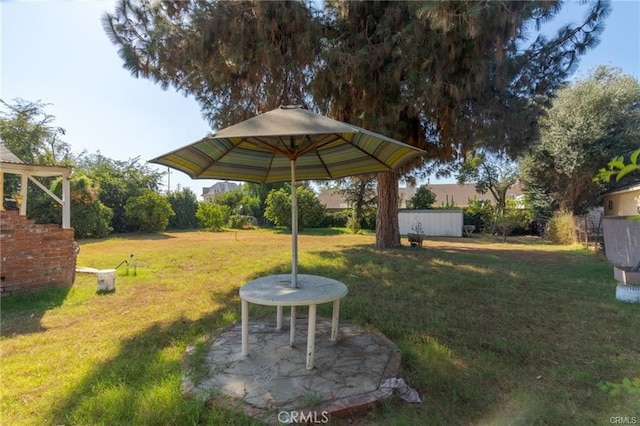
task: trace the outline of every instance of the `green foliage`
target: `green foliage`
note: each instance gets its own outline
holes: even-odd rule
[[[505,208],[499,211],[496,211],[495,223],[497,229],[504,239],[513,232],[516,228],[527,228],[530,222],[528,212],[526,209],[517,208],[515,200],[507,200],[507,204]]]
[[[352,210],[351,214],[348,219],[347,224],[347,228],[354,234],[358,234],[361,230],[361,226],[360,221],[357,216],[355,212],[355,210]]]
[[[509,157],[506,152],[500,151],[496,152],[484,149],[476,153],[461,165],[457,175],[458,183],[463,184],[469,182],[475,182],[477,192],[481,194],[491,193],[496,201],[496,210],[499,211],[505,208],[507,203],[507,191],[517,183],[519,178],[518,170],[516,165]]]
[[[252,207],[251,212],[247,211],[242,214],[251,214],[259,220],[264,218],[265,205],[268,194],[275,189],[286,188],[290,193],[290,184],[286,183],[278,183],[260,184],[248,182],[242,185],[242,190],[248,197],[256,199],[257,203],[256,208]]]
[[[297,186],[296,190],[298,211],[298,229],[321,227],[325,213],[325,208],[320,203],[315,193],[310,189],[304,186]],[[277,226],[283,226],[291,229],[292,223],[291,198],[291,194],[283,188],[270,192],[266,199],[265,218],[271,221]]]
[[[228,222],[230,214],[229,207],[225,205],[217,204],[210,202],[205,202],[199,204],[196,214],[200,224],[200,227],[208,231],[221,231]]]
[[[235,229],[250,229],[254,228],[254,222],[257,221],[255,217],[247,215],[230,215],[228,222],[228,227]]]
[[[420,186],[417,190],[413,197],[407,202],[407,209],[430,209],[436,200],[436,195],[427,186]]]
[[[559,92],[542,123],[540,140],[534,145],[530,155],[524,158],[520,165],[527,192],[533,191],[532,201],[537,204],[536,209],[540,211],[566,210],[578,214],[599,204],[602,185],[592,179],[603,165],[622,152],[629,152],[637,148],[640,137],[640,84],[633,76],[621,74],[620,70],[600,66],[594,73],[584,80],[579,80]],[[633,167],[625,169],[621,162],[617,161],[611,166],[623,166],[626,175]]]
[[[617,383],[606,381],[599,387],[603,390],[608,391],[613,397],[621,393],[625,393],[631,395],[640,394],[640,377],[630,379],[626,377],[619,383]]]
[[[60,139],[65,133],[64,128],[54,126],[55,116],[46,113],[45,108],[51,104],[27,101],[19,98],[14,100],[13,105],[0,100],[4,111],[0,111],[0,139],[10,151],[23,161],[30,164],[55,165],[68,165],[71,160],[70,146]]]
[[[167,229],[180,230],[198,229],[198,220],[196,216],[196,213],[198,209],[198,201],[195,194],[190,190],[184,187],[181,191],[171,192],[166,196],[175,214],[169,220]]]
[[[564,211],[557,211],[547,223],[547,234],[549,239],[556,244],[569,245],[576,242],[576,236],[575,225],[572,212]]]
[[[347,227],[347,223],[353,214],[353,209],[343,209],[338,211],[326,211],[324,219],[322,223],[322,227],[336,227],[343,228]]]
[[[468,206],[464,210],[464,224],[470,225],[474,225],[476,230],[481,231],[490,231],[493,225],[494,209],[492,203],[488,200],[480,200],[474,196],[474,198],[468,202]]]
[[[607,164],[607,168],[601,168],[595,180],[599,180],[608,184],[613,176],[618,182],[631,172],[640,171],[640,163],[637,162],[640,155],[640,148],[630,155],[630,162],[625,165],[624,156],[617,156]]]
[[[528,146],[537,134],[537,122],[545,104],[575,69],[579,56],[596,44],[610,9],[608,1],[591,1],[581,22],[563,27],[550,36],[543,33],[540,24],[550,21],[563,8],[558,2],[355,2],[345,1],[309,2],[208,2],[178,2],[179,6],[160,7],[154,2],[119,1],[114,12],[104,16],[103,25],[127,68],[135,75],[194,96],[214,128],[220,128],[284,104],[302,104],[333,117],[430,150],[430,154],[405,164],[405,173],[431,160],[448,161],[480,144],[517,149]],[[397,214],[384,218],[392,224],[378,224],[378,248],[399,245]],[[378,180],[381,211],[394,211],[397,202],[390,188],[397,185],[397,179]]]
[[[28,101],[18,98],[11,105],[0,99],[0,141],[21,160],[28,164],[47,165],[70,165],[72,157],[69,145],[60,138],[65,135],[65,130],[61,127],[54,126],[55,116],[46,113],[46,108],[49,104]],[[6,174],[4,182],[4,194],[0,194],[3,198],[11,198],[12,195],[20,192],[20,179],[18,175]],[[40,221],[42,214],[51,216],[52,212],[40,212],[28,216],[35,219],[42,223],[49,223]],[[34,196],[30,193],[28,197],[30,202],[42,205],[37,199],[41,198],[46,201],[40,194]],[[51,183],[52,179],[45,178],[41,181],[47,186]],[[41,191],[36,189],[35,194]]]
[[[112,226],[115,232],[139,231],[137,227],[132,227],[130,222],[125,218],[125,205],[130,198],[139,196],[147,190],[158,191],[163,174],[140,162],[139,156],[125,161],[112,160],[98,153],[81,158],[78,166],[86,175],[91,177],[100,187],[99,197],[103,204],[112,209],[113,213]]]
[[[70,179],[71,205],[71,225],[74,229],[74,238],[103,238],[112,232],[110,225],[112,214],[111,210],[98,200],[99,187],[94,181],[80,171],[72,175]],[[62,207],[39,188],[33,188],[29,187],[28,216],[37,223],[53,223],[60,224],[62,220]],[[62,197],[62,178],[55,178],[48,187],[57,197]]]
[[[89,204],[75,203],[72,202],[71,209],[71,225],[74,229],[74,234],[75,238],[103,238],[109,235],[113,230],[110,225],[113,214],[111,209],[98,200],[94,203]]]
[[[229,207],[229,211],[237,215],[254,216],[261,214],[260,207],[260,201],[259,197],[248,192],[243,186],[243,187],[226,192],[215,196],[212,201],[217,204],[225,205]]]
[[[124,207],[124,217],[129,227],[140,232],[159,232],[164,231],[167,227],[171,216],[175,215],[169,202],[165,197],[151,190],[145,190],[141,195],[129,198]]]

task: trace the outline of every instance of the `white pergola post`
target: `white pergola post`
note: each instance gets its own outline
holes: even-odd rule
[[[64,176],[62,180],[62,228],[66,229],[71,228],[70,220],[71,214],[70,208],[71,202],[70,180],[68,176]]]
[[[27,197],[28,175],[26,174],[21,174],[21,186],[20,190],[21,194],[20,194],[22,198],[21,203],[19,210],[19,214],[23,216],[26,216],[27,208]]]
[[[4,211],[4,174],[1,170],[0,172],[0,197],[2,197],[0,204],[0,211]]]

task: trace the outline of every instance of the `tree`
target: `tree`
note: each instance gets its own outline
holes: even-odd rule
[[[593,178],[601,167],[618,154],[630,152],[637,147],[640,136],[640,84],[634,77],[621,74],[620,70],[600,66],[584,80],[579,80],[560,91],[546,117],[542,120],[541,137],[528,156],[521,162],[522,174],[526,190],[536,202],[539,210],[546,211],[548,215],[557,210],[579,214],[589,208],[599,204],[602,187],[600,183],[594,182]]]
[[[128,199],[124,207],[124,217],[128,226],[140,232],[163,232],[167,227],[171,216],[175,215],[168,200],[163,196],[151,190],[147,189],[138,196],[132,197]]]
[[[47,113],[45,108],[50,105],[39,101],[33,102],[18,98],[11,104],[0,99],[2,107],[0,111],[0,141],[12,152],[23,161],[30,164],[47,165],[69,165],[73,159],[69,145],[60,139],[66,133],[63,128],[54,125],[55,117]],[[4,183],[4,191],[3,198],[19,192],[19,184],[20,180],[17,175],[8,175]],[[37,191],[30,191],[28,198],[34,203],[43,196]],[[41,181],[48,187],[54,180],[50,178],[45,178]]]
[[[138,231],[137,227],[130,227],[125,215],[125,205],[129,198],[140,196],[146,190],[156,191],[159,189],[163,173],[151,169],[148,165],[139,163],[139,157],[134,158],[123,161],[110,159],[98,153],[82,157],[79,162],[77,167],[99,184],[100,188],[99,198],[105,205],[113,210],[112,226],[115,232],[123,232]]]
[[[576,65],[578,56],[595,44],[609,10],[608,0],[592,0],[586,20],[577,26],[565,26],[552,38],[541,36],[528,43],[527,32],[556,16],[562,5],[558,2],[459,1],[455,2],[379,2],[325,1],[323,11],[314,10],[313,2],[212,1],[156,2],[120,0],[114,14],[106,14],[102,23],[131,73],[194,96],[214,128],[220,128],[286,103],[305,105],[340,120],[350,122],[427,150],[427,157],[407,164],[403,173],[425,165],[424,160],[445,162],[456,158],[476,143],[514,149],[527,145],[535,136],[535,124],[543,106]],[[379,173],[376,248],[399,246],[397,172]]]
[[[375,189],[376,179],[375,175],[358,175],[344,178],[337,181],[338,188],[336,189],[353,209],[353,220],[359,224],[362,221],[365,209],[369,206],[376,204],[376,193]]]
[[[243,214],[251,214],[259,220],[264,219],[264,212],[266,207],[265,205],[268,194],[273,190],[284,188],[290,192],[290,183],[278,183],[260,184],[248,182],[243,184],[242,188],[249,198],[257,201],[257,206],[253,206],[251,213],[247,212],[243,212]]]
[[[228,206],[230,211],[233,215],[255,216],[260,213],[260,201],[257,196],[252,195],[244,188],[246,184],[240,188],[229,191],[218,195],[213,198],[214,203]]]
[[[183,190],[171,192],[166,197],[175,213],[176,214],[169,219],[168,229],[182,230],[197,229],[198,227],[198,221],[196,214],[198,207],[198,201],[195,194],[190,190],[186,188],[181,189]]]
[[[407,204],[407,208],[412,209],[430,209],[436,200],[436,195],[426,186],[420,186],[416,191],[414,195]]]
[[[298,229],[318,227],[322,223],[325,212],[316,195],[312,190],[302,185],[296,187],[298,214]],[[284,188],[271,191],[267,197],[265,212],[265,217],[277,226],[284,226],[291,230],[292,224],[291,199],[291,193]]]

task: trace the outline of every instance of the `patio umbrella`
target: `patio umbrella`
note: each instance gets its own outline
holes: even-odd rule
[[[165,165],[181,171],[195,179],[221,179],[265,183],[291,181],[292,201],[292,271],[291,287],[296,287],[297,267],[297,238],[298,218],[295,180],[313,180],[336,179],[353,175],[394,170],[404,162],[424,153],[424,151],[384,136],[353,125],[337,121],[296,106],[283,106],[223,129],[191,144],[155,158],[149,162]]]

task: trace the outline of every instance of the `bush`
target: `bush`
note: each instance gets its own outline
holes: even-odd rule
[[[494,213],[493,207],[490,201],[486,200],[478,200],[476,196],[474,199],[470,200],[467,207],[463,211],[465,225],[474,225],[477,231],[484,231],[491,232]]]
[[[231,215],[229,218],[228,227],[235,229],[251,229],[257,224],[257,220],[255,217],[246,215]]]
[[[169,222],[169,218],[175,214],[168,200],[163,196],[151,190],[144,190],[143,195],[129,198],[124,206],[124,216],[127,226],[142,232],[159,232],[164,231],[167,227]]]
[[[327,212],[322,223],[322,227],[337,227],[342,228],[347,227],[347,223],[351,215],[352,209],[346,209],[338,211]]]
[[[557,211],[547,223],[547,234],[550,240],[555,243],[558,244],[568,245],[576,242],[575,226],[572,213],[564,211]]]
[[[221,231],[229,219],[229,206],[217,204],[210,202],[205,202],[199,204],[196,216],[198,218],[201,228],[210,231]]]
[[[298,229],[311,228],[316,228],[322,225],[325,214],[325,207],[319,201],[315,193],[308,188],[299,185],[296,190],[297,195],[298,217]],[[292,225],[291,200],[291,194],[283,188],[278,190],[272,190],[268,195],[265,202],[265,210],[264,217],[273,223],[277,226],[284,226],[291,229]]]

